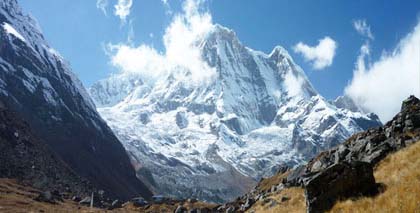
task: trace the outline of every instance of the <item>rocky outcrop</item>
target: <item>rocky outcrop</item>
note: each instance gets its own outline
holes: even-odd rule
[[[290,173],[283,181],[286,186],[304,186],[306,193],[308,212],[322,212],[329,209],[337,199],[347,198],[353,196],[375,193],[373,174],[372,168],[379,162],[391,153],[399,150],[415,142],[420,140],[420,100],[413,96],[411,96],[403,102],[401,110],[393,119],[381,127],[371,129],[354,135],[345,142],[332,149],[321,153],[310,161],[307,165],[298,167],[290,172]]]
[[[358,133],[352,136],[343,143],[327,151],[320,153],[306,164],[290,169],[281,166],[278,174],[268,179],[263,179],[253,190],[231,202],[218,207],[218,210],[225,211],[230,208],[240,212],[249,209],[256,201],[270,202],[270,196],[286,188],[293,187],[301,187],[305,189],[305,193],[307,208],[307,212],[324,212],[329,210],[333,206],[336,201],[353,197],[374,195],[380,191],[381,183],[376,183],[373,174],[373,170],[378,163],[388,155],[420,140],[420,100],[413,96],[411,96],[403,102],[400,112],[390,121],[383,126],[370,129],[366,131]]]
[[[299,167],[290,173],[290,174],[284,182],[290,186],[299,186],[303,185],[306,179],[336,164],[344,162],[350,163],[356,161],[368,162],[374,166],[389,154],[420,140],[420,100],[413,96],[411,96],[403,102],[401,110],[391,121],[387,122],[384,126],[371,129],[355,134],[346,141],[336,147],[321,153],[310,161],[306,166]]]
[[[376,194],[377,190],[375,179],[373,175],[373,169],[370,163],[356,161],[350,163],[344,162],[335,164],[329,167],[306,180],[305,185],[305,193],[308,212],[321,212],[332,207],[337,200],[364,195],[372,195]]]

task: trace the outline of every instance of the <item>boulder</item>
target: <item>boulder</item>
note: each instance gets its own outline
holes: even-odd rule
[[[145,206],[149,204],[145,199],[141,197],[139,197],[131,199],[131,201],[135,207],[141,207]]]
[[[286,196],[282,196],[281,201],[281,202],[285,202],[291,199],[289,198],[291,197]]]
[[[54,199],[53,194],[49,191],[44,191],[46,192],[41,192],[34,200],[41,202],[51,203],[52,204],[56,204],[56,200]]]
[[[73,196],[71,200],[75,202],[80,202],[81,200],[81,198],[80,197],[75,195],[76,196]]]
[[[338,200],[365,195],[373,195],[377,193],[377,189],[373,173],[372,165],[368,163],[359,161],[355,161],[350,163],[346,162],[335,164],[309,177],[304,180],[305,193],[307,206],[307,212],[310,213],[324,212],[330,209],[334,204]]]
[[[79,202],[79,204],[84,205],[90,205],[91,201],[91,197],[89,196],[86,197]]]

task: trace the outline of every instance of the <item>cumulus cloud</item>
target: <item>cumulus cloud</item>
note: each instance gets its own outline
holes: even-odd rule
[[[312,47],[308,45],[301,42],[300,42],[293,47],[293,48],[296,53],[300,53],[304,58],[307,61],[312,63],[312,67],[317,70],[321,70],[327,67],[332,65],[335,54],[336,48],[337,48],[337,44],[334,40],[327,36],[320,40],[319,41],[318,45]]]
[[[200,5],[204,2],[197,0],[186,0],[183,5],[183,13],[175,15],[172,21],[166,29],[163,38],[165,49],[165,53],[160,53],[152,47],[144,44],[137,47],[125,43],[113,45],[113,44],[108,45],[108,49],[111,54],[111,64],[117,67],[123,72],[134,72],[139,74],[150,83],[155,82],[161,78],[165,78],[170,72],[183,71],[187,70],[190,74],[190,83],[196,83],[206,81],[211,81],[215,76],[215,70],[209,66],[202,58],[198,44],[214,27],[211,15],[207,12],[200,12]]]
[[[362,20],[361,19],[353,21],[353,26],[356,31],[361,35],[368,38],[369,39],[373,40],[374,38],[373,34],[372,34],[370,26],[367,24],[366,20]]]
[[[109,50],[113,52],[111,59],[111,64],[119,68],[124,72],[129,72],[143,74],[142,77],[146,79],[143,80],[148,81],[153,80],[159,77],[166,69],[166,61],[165,57],[154,49],[146,45],[142,45],[134,48],[126,45],[109,45]]]
[[[380,119],[384,122],[390,119],[400,110],[401,102],[410,95],[413,94],[420,96],[420,21],[412,32],[402,39],[397,46],[391,53],[383,54],[380,59],[372,63],[366,62],[370,52],[369,44],[365,43],[361,48],[360,54],[356,63],[353,78],[345,90],[345,93],[351,97],[356,103],[365,109],[374,112],[379,115]]]
[[[115,10],[114,14],[120,18],[123,22],[125,22],[127,17],[130,15],[132,4],[133,6],[133,0],[118,0],[118,1],[114,6]]]

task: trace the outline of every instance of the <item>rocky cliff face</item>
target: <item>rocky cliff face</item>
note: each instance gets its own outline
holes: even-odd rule
[[[369,127],[381,125],[377,115],[362,112],[343,101],[328,102],[314,89],[302,70],[282,47],[277,47],[269,54],[253,50],[242,44],[233,31],[216,24],[213,29],[203,38],[197,39],[196,44],[204,61],[214,73],[214,78],[198,83],[194,79],[196,71],[182,66],[169,67],[166,74],[153,83],[147,82],[135,73],[119,73],[92,86],[89,91],[97,106],[100,113],[123,143],[136,166],[138,174],[160,193],[181,197],[196,197],[207,200],[219,201],[228,200],[246,191],[255,180],[276,173],[280,165],[294,166],[303,163],[319,152],[342,142],[353,134]]]
[[[65,163],[53,152],[47,147],[45,143],[37,137],[26,122],[19,118],[17,114],[8,109],[0,102],[0,148],[2,151],[0,158],[0,178],[7,178],[16,179],[25,185],[31,186],[35,188],[47,191],[58,191],[70,195],[86,196],[95,191],[94,187],[87,180],[80,177]]]
[[[111,130],[99,116],[93,103],[81,83],[71,71],[70,67],[64,59],[46,43],[36,22],[30,17],[23,14],[16,0],[2,0],[0,4],[0,99],[7,107],[16,111],[19,116],[26,120],[43,141],[78,174],[90,180],[94,185],[111,193],[116,197],[125,198],[141,195],[147,198],[151,196],[151,192],[137,179],[126,153],[124,149]]]

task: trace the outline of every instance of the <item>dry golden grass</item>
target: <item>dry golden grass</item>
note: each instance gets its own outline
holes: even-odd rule
[[[270,191],[272,186],[275,186],[279,184],[283,179],[284,178],[289,174],[289,171],[286,172],[281,174],[278,174],[271,177],[262,179],[258,184],[256,188],[259,191]]]
[[[211,209],[217,206],[216,204],[207,203],[201,202],[189,203],[183,202],[179,202],[181,203],[175,203],[171,205],[167,204],[154,204],[144,207],[134,207],[133,204],[129,203],[129,204],[120,209],[117,209],[114,211],[119,212],[160,212],[167,213],[174,212],[179,205],[180,205],[186,208],[187,210],[191,210],[196,208],[199,209],[206,208]]]
[[[39,191],[30,187],[23,186],[19,184],[14,180],[8,179],[0,179],[0,213],[17,213],[40,212],[45,212],[50,213],[61,212],[65,213],[67,212],[71,213],[76,212],[103,212],[103,210],[97,209],[90,209],[90,208],[77,205],[77,203],[71,201],[67,201],[63,203],[59,203],[55,205],[39,202],[32,200],[38,195]]]
[[[420,142],[416,143],[387,157],[382,161],[381,161],[375,170],[374,175],[377,182],[385,184],[386,187],[384,192],[374,197],[368,197],[355,200],[349,200],[337,203],[330,212],[350,213],[367,212],[377,213],[375,212],[389,212],[420,213]]]
[[[276,192],[272,194],[267,198],[275,200],[276,204],[277,205],[271,206],[271,202],[267,202],[259,201],[250,208],[247,212],[251,212],[254,211],[258,213],[262,212],[263,213],[281,213],[285,212],[290,213],[306,213],[306,206],[304,194],[304,190],[302,188],[294,187],[292,188],[288,188],[283,190],[279,192]],[[285,201],[281,201],[283,197],[287,197],[290,199]]]
[[[208,208],[212,209],[216,206],[215,204],[200,202],[189,203],[185,202],[180,203],[176,203],[172,205],[164,204],[155,204],[144,207],[136,207],[131,203],[125,204],[123,208],[116,209],[112,211],[102,209],[86,207],[70,200],[66,200],[63,202],[59,202],[56,204],[52,204],[34,201],[33,199],[39,194],[39,191],[30,187],[24,186],[11,179],[0,179],[0,213],[26,213],[31,212],[62,213],[71,213],[78,212],[87,213],[110,212],[120,212],[124,213],[139,212],[174,212],[178,205],[181,205],[187,208],[188,210],[196,208]]]

